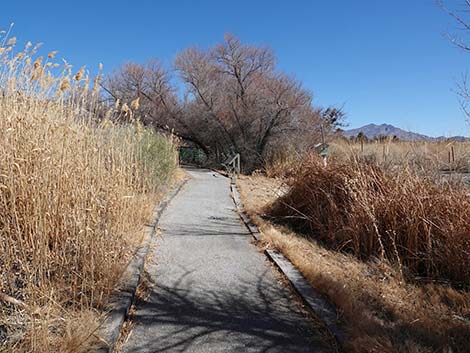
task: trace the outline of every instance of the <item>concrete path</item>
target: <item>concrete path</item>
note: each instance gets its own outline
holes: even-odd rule
[[[133,331],[123,349],[125,353],[140,352],[326,352],[319,342],[318,334],[313,331],[311,324],[299,311],[297,305],[290,297],[289,290],[279,283],[273,269],[264,256],[251,241],[251,237],[240,222],[229,194],[229,180],[208,170],[187,170],[192,178],[167,208],[160,222],[162,234],[146,266],[152,281],[149,299],[137,306]]]

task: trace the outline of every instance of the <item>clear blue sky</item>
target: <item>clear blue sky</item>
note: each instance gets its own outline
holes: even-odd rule
[[[350,127],[357,127],[371,122],[380,123],[384,122],[430,135],[470,134],[470,128],[459,108],[457,97],[453,91],[462,74],[470,67],[470,53],[465,53],[454,47],[444,38],[444,34],[457,28],[451,19],[437,7],[434,0],[326,0],[282,1],[254,0],[220,1],[212,0],[190,1],[113,0],[49,1],[4,1],[0,6],[0,28],[6,29],[10,22],[15,22],[14,33],[20,42],[45,42],[44,52],[55,49],[73,65],[95,67],[102,61],[106,70],[110,70],[129,60],[142,62],[155,56],[169,66],[178,52],[188,46],[209,47],[222,40],[224,33],[233,33],[246,43],[269,45],[277,55],[279,68],[301,80],[314,93],[316,105],[345,104]],[[455,4],[459,0],[448,0]]]

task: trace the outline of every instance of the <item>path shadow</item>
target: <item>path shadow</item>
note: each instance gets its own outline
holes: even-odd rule
[[[257,276],[257,283],[241,283],[237,288],[210,290],[197,286],[187,279],[192,276],[190,271],[186,271],[170,286],[154,285],[153,292],[147,301],[141,303],[133,321],[141,328],[132,334],[138,335],[130,340],[125,352],[277,352],[327,352],[316,330],[301,313],[292,309],[292,304],[285,291],[273,286],[271,282],[264,279],[268,268]]]
[[[247,229],[241,226],[241,222],[237,219],[233,220],[228,217],[215,217],[213,218],[208,218],[207,222],[196,225],[189,225],[182,223],[172,222],[171,226],[169,229],[166,224],[161,224],[161,230],[166,232],[165,237],[183,236],[197,237],[212,236],[242,237],[249,237],[250,235]]]

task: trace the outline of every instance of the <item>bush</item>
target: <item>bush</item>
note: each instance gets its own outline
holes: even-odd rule
[[[449,280],[458,285],[470,285],[470,201],[468,190],[453,185],[440,186],[406,168],[396,171],[385,171],[374,164],[360,161],[338,162],[324,169],[317,157],[313,156],[306,159],[298,168],[294,176],[290,181],[290,191],[272,206],[269,214],[283,220],[309,236],[317,238],[337,249],[351,252],[362,259],[378,257],[395,263],[409,275]]]

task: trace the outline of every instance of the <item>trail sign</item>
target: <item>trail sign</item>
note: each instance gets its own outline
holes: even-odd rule
[[[315,145],[314,146],[315,150],[320,156],[325,157],[329,155],[329,144],[325,143],[319,143]]]

